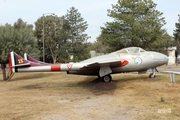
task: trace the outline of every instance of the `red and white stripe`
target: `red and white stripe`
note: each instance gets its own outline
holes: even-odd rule
[[[81,64],[73,63],[75,64],[54,64],[41,66],[37,66],[23,67],[18,67],[17,70],[19,72],[53,72],[54,70],[54,72],[58,71],[56,72],[61,71],[65,71],[78,70],[84,66]]]

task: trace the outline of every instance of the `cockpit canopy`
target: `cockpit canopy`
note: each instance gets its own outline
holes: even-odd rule
[[[127,47],[129,48],[125,48],[118,51],[116,51],[116,53],[120,53],[121,55],[121,53],[128,54],[136,54],[144,52],[147,52],[145,50],[139,47]]]

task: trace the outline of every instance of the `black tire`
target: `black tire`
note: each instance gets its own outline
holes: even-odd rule
[[[155,78],[155,74],[154,76],[152,72],[150,75],[149,73],[149,78]]]
[[[104,83],[105,82],[111,82],[112,80],[112,79],[111,75],[106,75],[102,77]]]

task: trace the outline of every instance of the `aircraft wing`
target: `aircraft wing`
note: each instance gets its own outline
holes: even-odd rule
[[[180,75],[180,72],[172,71],[163,71],[160,73],[169,73],[170,75],[170,80],[173,82],[175,82],[175,75],[173,74]]]
[[[163,71],[160,73],[167,73],[172,74],[170,73],[180,75],[180,72],[172,71]]]
[[[86,69],[91,68],[95,69],[93,68],[100,68],[102,66],[108,66],[112,68],[117,67],[124,66],[128,64],[128,61],[126,60],[120,60],[122,61],[118,60],[119,61],[115,60],[111,61],[113,60],[110,61],[109,59],[108,61],[96,62],[88,64],[80,69]]]

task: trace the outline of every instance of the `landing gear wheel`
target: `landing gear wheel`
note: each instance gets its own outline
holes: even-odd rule
[[[112,80],[112,79],[111,75],[106,75],[102,77],[103,81],[106,82],[111,82]]]
[[[149,73],[149,78],[155,78],[155,76],[152,72],[150,75]]]

